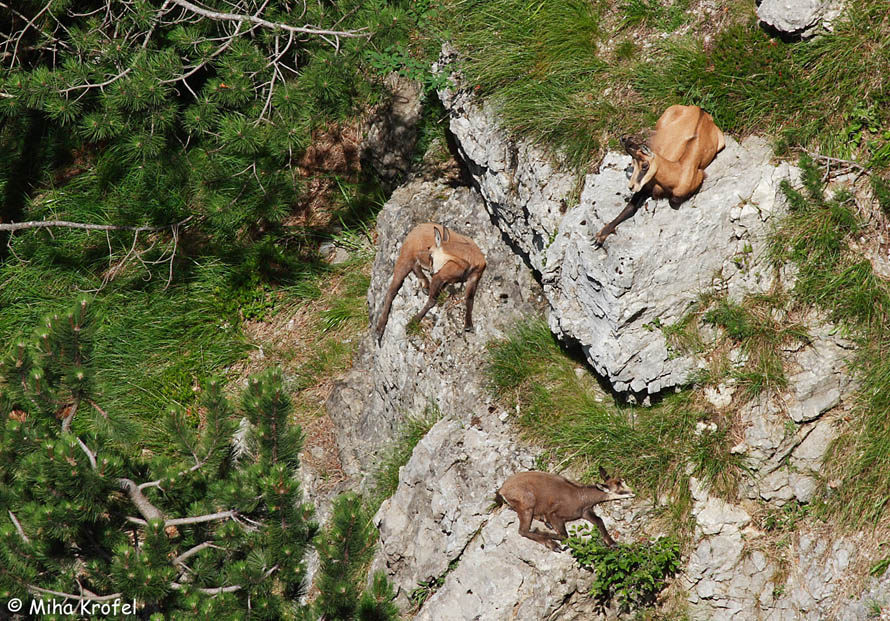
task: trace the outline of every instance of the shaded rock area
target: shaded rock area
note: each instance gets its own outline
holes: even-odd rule
[[[783,35],[809,37],[826,30],[831,30],[831,23],[841,14],[843,7],[843,0],[762,0],[757,9],[757,16],[764,24]]]
[[[491,398],[485,386],[482,366],[486,341],[500,337],[523,316],[540,313],[542,306],[541,292],[530,271],[511,250],[491,221],[477,192],[467,188],[453,188],[440,183],[416,180],[396,190],[377,218],[378,251],[373,268],[368,297],[372,323],[376,322],[403,238],[417,223],[436,221],[474,239],[486,257],[487,265],[476,294],[473,314],[475,333],[464,333],[464,284],[447,286],[448,298],[438,303],[425,317],[419,334],[406,335],[406,325],[428,299],[414,275],[409,274],[394,301],[386,330],[379,345],[371,329],[361,344],[353,370],[335,389],[326,407],[337,428],[341,460],[348,475],[361,477],[377,464],[381,451],[396,439],[404,416],[418,416],[433,404],[441,413],[467,422],[475,415],[486,415]]]
[[[674,211],[666,200],[650,201],[625,223],[600,248],[593,244],[594,235],[621,211],[629,197],[625,173],[630,157],[609,152],[597,173],[585,176],[578,204],[567,206],[576,181],[570,174],[559,172],[540,150],[508,138],[498,127],[495,110],[488,103],[478,104],[467,92],[448,90],[439,93],[451,116],[451,130],[496,224],[541,275],[550,309],[550,328],[561,337],[580,343],[591,366],[619,393],[651,394],[688,382],[695,361],[670,352],[662,335],[653,326],[668,325],[680,319],[700,293],[718,283],[736,298],[746,292],[767,290],[772,282],[772,272],[759,262],[766,236],[775,218],[785,212],[778,183],[795,173],[787,164],[773,164],[771,148],[764,139],[750,138],[741,145],[728,136],[726,147],[708,168],[702,189]]]
[[[391,96],[369,117],[360,150],[363,165],[373,170],[388,184],[393,184],[405,177],[411,167],[411,157],[415,148],[417,137],[417,126],[421,118],[422,110],[422,90],[419,84],[394,72],[385,78],[385,85]]]

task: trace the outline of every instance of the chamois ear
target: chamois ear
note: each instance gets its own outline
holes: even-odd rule
[[[649,147],[647,145],[643,144],[644,145],[640,145],[639,150],[642,155],[646,157],[653,157],[653,153]]]
[[[609,478],[607,473],[603,466],[599,466],[599,474],[601,478],[605,481]]]
[[[448,241],[450,240],[450,236],[451,236],[450,232],[444,224],[442,225],[443,235],[443,241],[447,242]]]
[[[434,227],[434,233],[435,243],[436,247],[441,247],[442,241],[442,235],[437,227]]]

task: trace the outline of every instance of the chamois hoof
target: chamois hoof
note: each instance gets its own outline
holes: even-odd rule
[[[559,552],[563,551],[563,547],[558,541],[551,539],[545,544],[550,550],[555,552]]]

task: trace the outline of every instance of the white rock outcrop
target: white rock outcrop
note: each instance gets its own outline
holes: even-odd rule
[[[624,170],[631,164],[629,156],[610,152],[595,173],[585,176],[578,204],[569,205],[571,192],[577,185],[574,177],[555,168],[542,150],[507,137],[498,126],[495,109],[462,91],[445,89],[440,95],[451,116],[451,129],[494,222],[540,275],[550,307],[549,324],[556,334],[580,344],[591,366],[617,391],[648,395],[689,381],[695,360],[670,352],[658,326],[671,324],[681,318],[700,293],[719,284],[737,299],[745,292],[766,290],[772,282],[772,271],[759,262],[767,233],[785,205],[778,184],[795,173],[786,163],[773,164],[771,148],[764,139],[751,138],[740,144],[728,137],[726,147],[708,168],[702,189],[674,211],[666,200],[650,201],[598,248],[592,237],[621,211],[629,198]]]
[[[840,15],[843,7],[843,0],[762,0],[757,9],[757,16],[761,21],[782,34],[796,36],[809,37],[818,33],[820,29],[830,30],[832,22]]]

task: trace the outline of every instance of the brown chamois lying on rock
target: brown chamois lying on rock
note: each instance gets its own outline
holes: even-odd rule
[[[609,534],[601,518],[594,513],[593,507],[603,502],[631,498],[635,495],[621,479],[609,477],[601,466],[599,472],[604,482],[588,486],[579,485],[561,476],[544,472],[532,471],[517,473],[509,477],[497,492],[495,499],[499,505],[505,502],[520,516],[519,533],[554,550],[560,549],[557,541],[569,537],[564,524],[583,518],[597,526],[606,545],[614,548],[615,542]],[[539,519],[559,534],[544,533],[530,528],[533,519]]]
[[[636,194],[647,188],[651,190],[652,197],[656,199],[667,197],[672,208],[676,208],[687,198],[701,187],[704,177],[704,170],[725,146],[725,137],[710,115],[697,106],[674,105],[668,108],[657,121],[654,134],[647,145],[637,137],[621,137],[621,145],[633,159],[629,188]],[[631,216],[643,201],[632,199],[621,213],[595,236],[595,242],[602,244],[606,237],[614,232],[616,226]]]
[[[486,266],[485,257],[474,242],[469,238],[449,230],[443,225],[431,223],[422,223],[409,232],[404,241],[394,267],[393,277],[386,294],[382,311],[376,326],[378,341],[382,338],[388,319],[393,301],[407,275],[413,271],[429,295],[426,305],[411,320],[418,323],[433,306],[442,286],[449,283],[466,282],[466,304],[465,331],[472,331],[472,310],[476,288]],[[431,280],[427,279],[424,270],[430,272]]]

